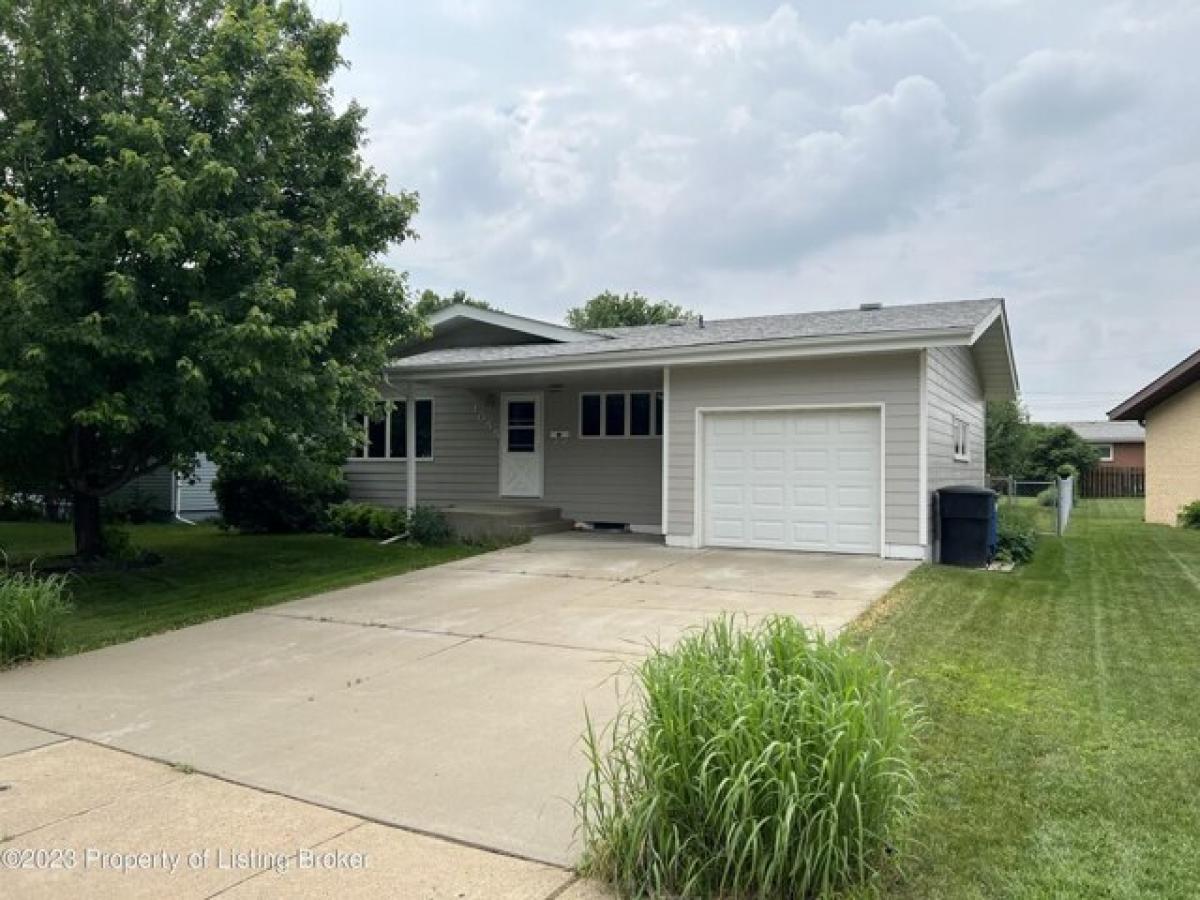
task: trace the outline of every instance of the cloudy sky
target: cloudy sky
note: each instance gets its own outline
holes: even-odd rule
[[[820,3],[533,0],[312,0],[320,15],[349,24],[337,94],[369,107],[369,160],[396,187],[420,192],[419,241],[399,246],[390,260],[419,288],[464,289],[509,311],[550,319],[605,288],[676,301],[711,318],[843,307],[868,300],[896,303],[989,296],[1007,297],[1025,401],[1036,419],[1096,418],[1200,344],[1200,3],[970,0]]]

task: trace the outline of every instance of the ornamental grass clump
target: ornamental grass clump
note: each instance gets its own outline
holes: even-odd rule
[[[61,650],[63,627],[72,607],[66,598],[67,580],[65,575],[56,574],[41,576],[30,573],[8,573],[0,568],[0,666],[51,655]]]
[[[920,712],[906,698],[889,666],[874,654],[807,630],[792,617],[774,617],[753,628],[741,628],[732,617],[724,617],[683,638],[673,649],[657,649],[635,669],[635,690],[610,727],[598,732],[589,718],[584,742],[591,766],[577,804],[585,874],[608,881],[626,896],[798,898],[814,896],[869,880],[896,841],[897,829],[915,805],[916,787],[911,752]]]

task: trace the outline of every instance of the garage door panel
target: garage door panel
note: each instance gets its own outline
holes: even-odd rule
[[[735,519],[717,517],[712,520],[711,537],[717,541],[727,541],[740,542],[747,539],[745,520],[739,518]]]
[[[818,477],[823,477],[827,474],[830,467],[830,451],[826,449],[797,449],[792,451],[792,470],[801,473],[811,473]]]
[[[781,545],[787,545],[787,527],[785,522],[781,521],[770,522],[762,520],[756,520],[751,523],[751,534],[754,541],[762,543],[769,543]]]
[[[799,508],[808,507],[817,507],[823,509],[829,504],[829,487],[823,484],[802,484],[793,486],[791,494],[793,505]]]
[[[713,433],[718,436],[742,435],[745,431],[747,421],[744,417],[738,416],[723,416],[719,417],[711,417],[710,424]]]
[[[878,419],[873,415],[864,415],[860,412],[850,413],[840,413],[835,416],[837,432],[843,435],[855,434],[866,435],[878,429]]]
[[[705,468],[702,486],[705,541],[710,544],[850,553],[878,553],[880,537],[880,422],[878,410],[818,410],[788,412],[711,414],[705,417]]]
[[[786,505],[785,500],[785,487],[781,485],[757,485],[752,488],[752,502],[756,508],[784,509]]]
[[[785,452],[781,449],[773,449],[769,450],[752,450],[752,463],[754,472],[758,473],[765,472],[781,472],[784,467]]]
[[[711,486],[711,500],[715,509],[731,507],[741,509],[745,502],[745,489],[740,485],[721,484]]]
[[[722,449],[715,452],[713,458],[713,469],[717,471],[739,472],[744,470],[746,466],[746,454],[741,450]]]
[[[839,485],[836,490],[837,508],[844,510],[871,510],[874,506],[875,495],[868,487],[860,486],[849,486]]]
[[[830,417],[826,415],[818,415],[798,416],[794,414],[790,417],[792,424],[792,433],[796,435],[827,435],[830,428]]]
[[[751,419],[751,433],[758,436],[782,436],[786,434],[787,426],[787,419],[783,416],[756,416]]]

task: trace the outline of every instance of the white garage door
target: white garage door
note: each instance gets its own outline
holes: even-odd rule
[[[704,540],[707,545],[856,553],[880,552],[880,414],[878,410],[841,410],[726,413],[705,415],[703,492]]]

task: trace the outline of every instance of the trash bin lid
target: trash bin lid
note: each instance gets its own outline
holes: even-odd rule
[[[971,495],[987,495],[996,496],[997,492],[989,488],[973,485],[953,485],[939,488],[937,492],[942,494]]]

